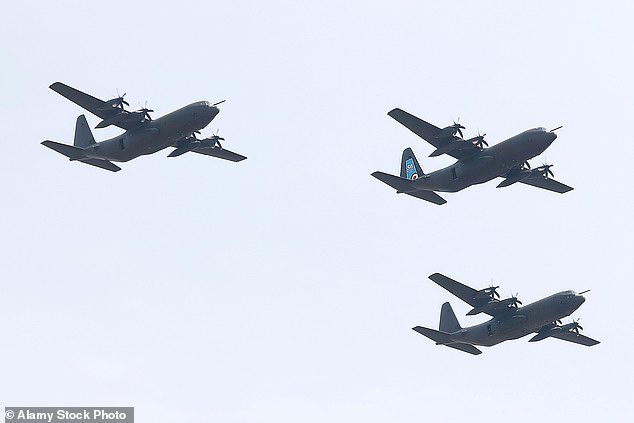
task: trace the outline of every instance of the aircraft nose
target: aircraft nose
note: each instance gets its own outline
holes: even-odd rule
[[[552,132],[548,132],[548,138],[551,144],[557,137],[557,135],[556,133],[551,131]]]
[[[203,113],[211,119],[213,119],[219,112],[219,110],[217,106],[207,101],[206,101],[204,102],[203,103]]]
[[[212,116],[216,116],[219,112],[219,108],[215,104],[207,103],[208,109]]]

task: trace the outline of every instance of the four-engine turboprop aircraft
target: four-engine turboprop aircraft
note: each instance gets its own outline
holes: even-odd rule
[[[396,107],[387,114],[434,146],[436,150],[429,155],[432,157],[447,154],[459,160],[452,165],[428,174],[424,173],[411,149],[407,147],[402,156],[400,177],[378,171],[371,174],[376,178],[396,189],[398,193],[404,193],[439,205],[447,202],[433,191],[448,192],[456,192],[475,184],[480,184],[498,177],[506,178],[496,187],[505,187],[519,182],[559,193],[564,193],[574,189],[552,179],[551,165],[545,164],[534,169],[529,166],[528,161],[544,152],[556,138],[555,129],[549,131],[544,128],[530,129],[487,149],[488,143],[484,139],[485,134],[466,140],[461,137],[464,126],[457,123],[442,129],[420,119]]]
[[[444,303],[441,309],[439,331],[419,326],[412,329],[434,341],[439,345],[443,345],[472,354],[482,353],[473,345],[492,346],[507,340],[517,339],[532,333],[537,333],[528,342],[535,342],[551,337],[588,346],[596,345],[600,342],[578,333],[582,328],[577,321],[561,325],[561,319],[572,314],[586,300],[582,295],[585,291],[578,294],[570,290],[557,293],[522,307],[516,296],[500,300],[497,291],[498,286],[493,286],[479,290],[475,290],[439,273],[434,273],[429,278],[473,307],[466,315],[472,315],[483,313],[490,315],[493,319],[477,325],[465,328],[461,327],[449,303]]]
[[[219,141],[224,139],[217,135],[204,139],[197,139],[195,134],[208,125],[219,112],[217,105],[223,102],[212,104],[206,101],[195,102],[154,120],[148,114],[154,111],[145,108],[132,112],[123,109],[128,104],[122,96],[107,101],[103,101],[56,81],[50,88],[103,120],[95,128],[101,128],[113,125],[126,130],[123,134],[101,142],[96,142],[84,115],[80,115],[77,119],[73,146],[63,144],[48,140],[41,143],[66,156],[72,161],[77,161],[115,172],[121,169],[111,161],[126,162],[140,156],[154,153],[169,147],[177,148],[167,157],[175,157],[190,151],[236,162],[246,159],[246,157],[222,148]]]

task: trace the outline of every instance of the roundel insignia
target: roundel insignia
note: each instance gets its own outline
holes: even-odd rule
[[[418,179],[418,176],[415,172],[413,175],[412,173],[411,180],[415,180]]]

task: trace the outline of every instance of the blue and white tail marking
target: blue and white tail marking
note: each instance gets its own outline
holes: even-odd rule
[[[424,173],[421,168],[411,148],[406,148],[403,152],[401,164],[401,172],[400,177],[409,180],[415,180],[424,175]]]
[[[406,178],[410,180],[414,180],[418,178],[418,174],[414,162],[412,158],[408,158],[406,161]]]

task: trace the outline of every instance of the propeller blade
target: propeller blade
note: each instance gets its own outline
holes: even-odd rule
[[[226,100],[222,100],[222,101],[217,102],[213,104],[212,105],[212,106],[216,106],[225,102],[226,102]]]
[[[562,128],[564,126],[559,126],[555,128],[549,131],[549,132],[553,132],[557,130]]]
[[[460,118],[458,118],[457,121],[453,121],[453,125],[451,127],[453,130],[453,134],[454,136],[457,132],[460,136],[460,138],[465,138],[461,129],[466,129],[464,126],[459,123]]]
[[[589,289],[584,291],[583,291],[579,293],[578,294],[578,295],[582,295],[586,293],[592,291]]]
[[[489,144],[485,141],[484,137],[486,136],[486,133],[482,135],[478,133],[478,135],[468,140],[469,141],[474,145],[480,149],[484,149],[484,146],[489,146]]]

